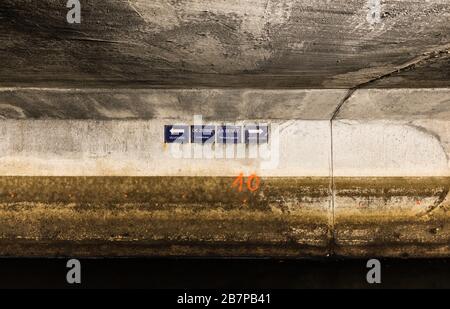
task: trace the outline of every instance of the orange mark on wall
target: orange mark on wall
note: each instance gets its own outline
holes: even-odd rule
[[[256,174],[252,174],[247,178],[246,185],[247,189],[251,192],[254,192],[258,190],[260,186],[260,179]],[[231,188],[237,187],[238,188],[238,192],[242,192],[244,187],[244,174],[240,173],[233,182]]]
[[[242,192],[243,188],[244,178],[243,173],[240,173],[239,175],[234,181],[232,185],[232,188],[236,187],[237,185],[238,187],[238,191],[241,192]]]
[[[251,174],[253,175],[250,175],[247,181],[247,187],[249,191],[254,192],[259,189],[260,182],[260,178],[255,174]]]

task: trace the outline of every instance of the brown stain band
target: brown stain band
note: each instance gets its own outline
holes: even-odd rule
[[[342,196],[412,196],[433,195],[436,191],[440,191],[450,187],[450,177],[335,177],[334,181],[337,195]]]
[[[278,196],[304,196],[321,198],[328,195],[328,178],[265,178],[261,180],[260,190],[253,192],[246,190],[239,192],[232,186],[235,177],[0,177],[0,201],[7,202],[51,202],[126,203],[213,203],[230,204],[245,198],[252,203],[265,203]]]
[[[445,200],[450,184],[450,178],[336,178],[334,197],[336,205],[335,234],[330,233],[330,204],[333,197],[330,191],[330,179],[326,177],[262,177],[259,189],[253,193],[248,190],[241,192],[231,187],[235,177],[0,177],[0,255],[34,256],[39,255],[58,256],[77,252],[84,256],[150,255],[287,256],[305,256],[335,254],[347,256],[361,256],[376,249],[379,255],[398,256],[442,256],[450,253],[450,218]],[[437,208],[418,216],[411,213],[410,207],[418,207],[421,199]],[[360,201],[368,201],[368,207],[354,210]],[[430,252],[424,251],[428,245]]]

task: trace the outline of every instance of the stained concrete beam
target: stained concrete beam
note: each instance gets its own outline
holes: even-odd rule
[[[334,229],[335,252],[345,255],[380,254],[399,256],[448,256],[450,247],[450,227],[449,223],[450,193],[450,89],[398,89],[384,90],[374,89],[356,91],[339,110],[333,122]]]
[[[203,88],[191,89],[113,89],[109,88],[97,89],[49,88],[15,88],[0,88],[0,119],[18,120],[22,119],[37,120],[139,120],[166,119],[186,121],[191,121],[194,115],[202,115],[205,120],[213,121],[256,120],[270,119],[283,120],[330,120],[336,108],[345,96],[348,91],[340,89],[306,90],[223,89],[207,89]]]
[[[78,255],[87,256],[144,255],[323,256],[334,254],[349,256],[449,256],[449,200],[450,181],[448,173],[449,107],[449,89],[337,90],[236,90],[213,89],[181,90],[105,90],[20,89],[0,90],[2,173],[0,191],[0,255]],[[284,125],[280,133],[280,166],[272,170],[262,171],[259,159],[235,160],[186,158],[178,162],[163,149],[163,124],[193,120],[190,114],[199,110],[210,123],[258,121]],[[255,172],[262,180],[255,193],[245,189],[241,193],[233,184],[240,171],[250,174]]]
[[[128,255],[206,255],[306,256],[327,255],[329,251],[331,208],[331,140],[330,119],[346,94],[347,90],[226,90],[222,89],[174,90],[75,90],[3,89],[0,93],[0,114],[4,119],[0,121],[1,142],[0,231],[0,255]],[[182,157],[175,156],[164,142],[164,125],[178,123],[193,124],[195,114],[201,114],[207,122],[215,125],[228,124],[268,123],[271,127],[271,142],[278,135],[278,143],[270,142],[271,158],[234,158],[186,158],[185,153],[194,154],[184,144]],[[242,192],[233,184],[241,173],[247,178],[254,173],[262,181],[255,192],[251,192],[244,183]],[[223,145],[215,144],[215,150],[224,150]],[[276,159],[275,166],[268,164],[272,159]],[[95,245],[102,247],[102,252],[95,249]],[[248,154],[251,147],[243,145]]]
[[[82,0],[82,24],[67,24],[65,0],[1,0],[0,5],[0,147],[0,255],[41,256],[191,255],[248,256],[324,256],[334,254],[348,256],[450,256],[450,229],[449,225],[450,77],[450,3],[446,0],[391,0],[303,1],[281,0],[218,1],[196,0],[126,0],[106,1]],[[176,122],[191,123],[193,115],[200,115],[211,124],[263,122],[279,127],[279,164],[268,170],[265,158],[227,159],[176,158],[163,141],[163,125]],[[246,176],[255,172],[262,180],[256,192],[232,186],[241,171]],[[370,90],[366,88],[421,88],[413,89]],[[184,145],[183,153],[193,153]]]

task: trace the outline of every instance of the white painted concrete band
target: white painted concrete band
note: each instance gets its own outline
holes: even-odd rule
[[[164,125],[178,122],[167,120],[131,121],[53,120],[8,120],[0,122],[0,175],[15,176],[25,175],[34,176],[235,176],[242,172],[246,174],[256,173],[261,176],[328,176],[330,172],[330,121],[298,121],[272,122],[272,126],[277,125],[279,129],[279,142],[259,145],[238,145],[246,152],[238,159],[236,145],[228,145],[235,152],[227,157],[225,145],[215,143],[212,155],[208,157],[206,150],[209,145],[193,144],[164,144]],[[269,138],[273,141],[276,135],[272,134]]]
[[[120,120],[67,120],[8,119],[0,121],[0,175],[5,176],[235,176],[242,172],[246,174],[256,173],[260,176],[295,176],[299,177],[348,176],[449,176],[450,132],[450,91],[445,89],[435,90],[398,90],[359,90],[342,107],[331,127],[330,119],[318,120],[284,120],[262,119],[235,122],[238,126],[246,123],[265,122],[279,129],[279,143],[269,145],[269,156],[252,158],[248,155],[251,150],[259,151],[262,146],[245,146],[246,158],[208,158],[203,155],[195,157],[195,151],[206,146],[182,145],[181,156],[174,155],[169,145],[164,143],[164,124],[180,123],[180,119]],[[419,107],[417,97],[431,100],[423,105],[425,112],[410,112]],[[400,97],[407,106],[396,106],[391,97]],[[364,111],[382,109],[372,120]],[[224,146],[216,144],[214,150],[224,154]],[[229,122],[213,121],[208,123],[219,125]]]

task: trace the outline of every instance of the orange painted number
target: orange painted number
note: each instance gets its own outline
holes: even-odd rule
[[[243,173],[240,173],[239,175],[234,181],[232,185],[232,188],[235,188],[233,187],[239,186],[238,189],[239,192],[242,192],[243,188],[244,178]]]
[[[247,187],[249,191],[254,192],[259,189],[260,182],[260,178],[255,174],[251,174],[253,175],[250,175],[247,181]]]
[[[260,183],[260,178],[255,174],[251,174],[248,178],[246,182],[247,189],[252,192],[254,192],[259,189]],[[240,175],[233,181],[232,188],[237,187],[239,192],[242,192],[243,190],[244,181],[244,177],[243,173],[238,174]]]

